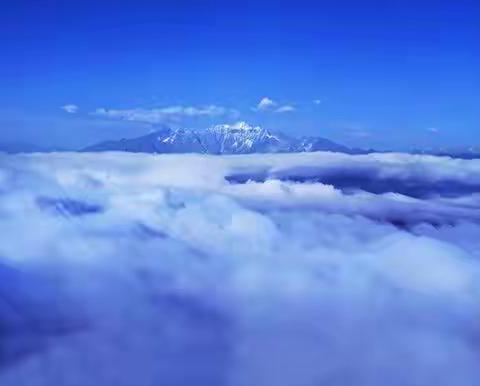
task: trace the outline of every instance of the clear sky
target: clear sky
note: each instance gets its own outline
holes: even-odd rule
[[[383,148],[480,145],[480,4],[478,0],[384,1],[235,1],[231,0],[181,1],[62,1],[4,1],[0,7],[0,37],[2,44],[2,58],[0,62],[0,142],[23,141],[47,146],[80,147],[105,139],[142,135],[163,124],[198,128],[241,120],[297,135],[320,135],[349,145]]]

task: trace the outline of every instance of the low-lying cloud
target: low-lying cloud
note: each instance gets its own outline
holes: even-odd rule
[[[480,241],[480,161],[396,154],[345,155],[329,153],[229,156],[58,153],[47,155],[0,156],[0,385],[151,385],[288,386],[311,385],[476,386],[479,377]]]

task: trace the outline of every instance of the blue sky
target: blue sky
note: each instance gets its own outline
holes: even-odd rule
[[[201,128],[213,124],[243,120],[296,135],[320,135],[353,146],[402,149],[416,147],[480,145],[480,3],[476,1],[255,1],[81,1],[19,1],[1,5],[0,36],[3,47],[0,65],[0,142],[25,141],[47,146],[80,147],[105,139],[142,135],[162,124]]]

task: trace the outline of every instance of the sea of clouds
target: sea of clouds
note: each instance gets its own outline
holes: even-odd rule
[[[349,155],[326,153],[231,156],[57,153],[46,155],[0,155],[0,386],[318,386],[479,386],[480,374],[480,161],[404,154]]]

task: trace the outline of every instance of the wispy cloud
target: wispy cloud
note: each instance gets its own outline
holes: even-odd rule
[[[101,116],[113,119],[154,124],[159,123],[178,122],[185,118],[204,117],[230,116],[234,117],[238,116],[238,111],[236,110],[214,105],[209,105],[207,106],[198,107],[192,106],[172,106],[160,108],[148,109],[141,108],[127,109],[113,109],[99,108],[92,114],[94,115]]]
[[[261,99],[256,108],[257,110],[261,111],[265,111],[270,110],[276,107],[277,103],[275,102],[271,99],[267,97],[265,97]]]
[[[429,127],[431,128],[427,128],[427,131],[433,134],[438,134],[440,133],[440,129],[439,129],[435,127]]]
[[[292,105],[283,105],[279,106],[277,102],[270,98],[266,97],[265,97],[260,100],[260,101],[257,106],[252,110],[256,111],[271,112],[279,113],[292,112],[296,110]]]
[[[78,112],[79,108],[77,105],[73,104],[68,104],[63,106],[62,105],[61,109],[68,113],[73,114]]]
[[[322,102],[322,100],[320,99],[314,99],[313,102],[315,105],[320,105]]]
[[[285,105],[280,107],[275,110],[276,113],[281,113],[292,112],[296,111],[296,108],[290,105]]]

